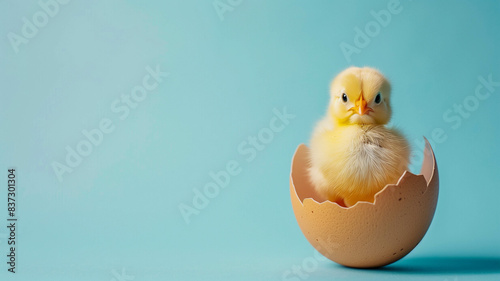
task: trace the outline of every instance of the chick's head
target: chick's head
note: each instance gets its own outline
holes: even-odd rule
[[[329,115],[338,125],[351,125],[355,124],[364,125],[382,125],[388,123],[391,117],[390,96],[390,85],[386,78],[377,70],[372,68],[366,67],[361,68],[357,67],[351,67],[341,72],[332,82],[330,89],[331,98],[329,108]]]

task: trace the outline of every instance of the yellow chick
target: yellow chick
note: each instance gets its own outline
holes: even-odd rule
[[[349,207],[360,201],[373,202],[375,194],[389,184],[396,183],[409,165],[410,150],[408,142],[401,133],[394,129],[385,126],[391,118],[391,108],[390,104],[391,88],[389,83],[381,73],[373,68],[363,67],[350,67],[339,74],[331,83],[330,92],[331,97],[326,116],[316,125],[310,143],[310,162],[309,176],[318,193],[328,200]]]

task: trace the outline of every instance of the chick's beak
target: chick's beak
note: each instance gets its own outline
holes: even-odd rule
[[[353,108],[354,111],[360,115],[363,115],[373,110],[371,108],[367,106],[367,104],[366,100],[364,100],[362,93],[357,101],[355,101],[355,105]]]

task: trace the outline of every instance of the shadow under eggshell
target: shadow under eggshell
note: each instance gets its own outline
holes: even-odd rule
[[[439,184],[437,165],[432,149],[426,139],[426,146],[420,176],[407,171],[402,175],[397,184],[389,184],[376,194],[374,203],[366,202],[358,202],[354,206],[347,208],[332,202],[326,201],[318,195],[310,182],[307,174],[309,149],[303,144],[299,145],[293,158],[290,180],[290,192],[293,209],[298,223],[307,240],[322,254],[329,259],[345,266],[361,268],[379,267],[395,262],[409,253],[422,239],[431,223],[437,204]]]

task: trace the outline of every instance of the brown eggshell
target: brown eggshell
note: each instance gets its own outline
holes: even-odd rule
[[[361,268],[379,267],[395,262],[409,253],[422,239],[431,223],[437,204],[439,183],[437,165],[431,146],[427,141],[420,176],[407,171],[402,175],[397,184],[389,184],[376,194],[374,203],[364,202],[358,202],[354,206],[347,208],[323,199],[318,195],[310,182],[307,174],[309,149],[303,143],[298,147],[293,158],[290,181],[290,192],[293,209],[298,223],[303,233],[312,246],[322,254],[333,261],[346,266]]]

